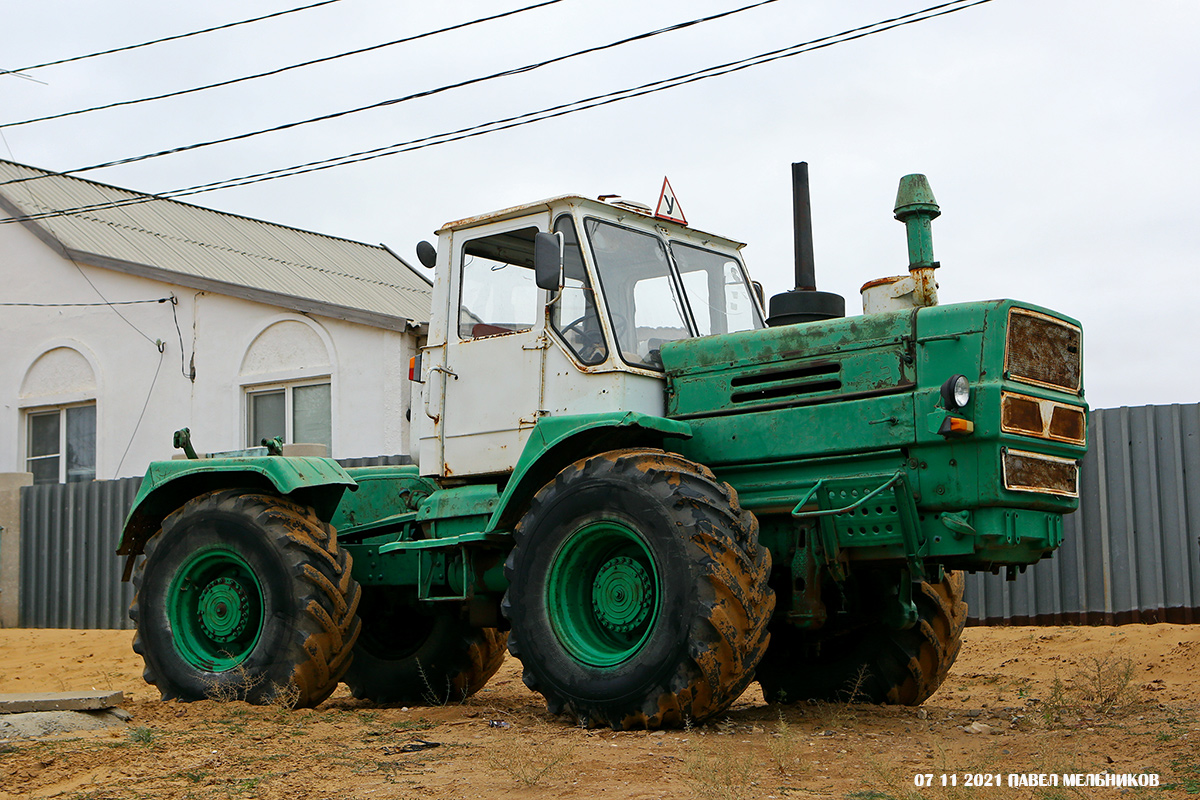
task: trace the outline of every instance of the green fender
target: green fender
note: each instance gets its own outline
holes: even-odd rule
[[[489,520],[486,531],[511,530],[522,515],[529,499],[565,467],[578,459],[610,450],[642,446],[661,446],[665,438],[691,438],[692,430],[688,423],[636,412],[612,412],[597,414],[554,416],[543,417],[538,420],[504,489],[497,507]]]
[[[346,489],[356,490],[357,482],[335,461],[328,458],[261,456],[167,461],[153,462],[148,469],[128,515],[117,554],[129,556],[141,553],[145,542],[158,531],[165,517],[191,499],[207,492],[227,488],[245,488],[251,491],[267,491],[291,498],[314,509],[320,518],[328,521]]]

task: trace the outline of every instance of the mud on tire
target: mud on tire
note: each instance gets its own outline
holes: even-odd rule
[[[359,613],[364,627],[354,650],[353,663],[344,678],[355,697],[382,703],[441,704],[460,701],[480,690],[503,663],[506,651],[506,633],[493,628],[477,628],[469,626],[458,607],[442,604],[418,603],[412,593],[391,587],[366,587]]]
[[[919,617],[917,624],[907,630],[893,630],[876,621],[847,630],[812,635],[785,624],[772,625],[772,644],[756,675],[768,702],[793,702],[807,699],[914,705],[919,705],[940,687],[959,652],[968,609],[963,599],[965,584],[963,572],[951,572],[939,583],[922,582],[914,595]]]
[[[736,493],[704,467],[662,450],[636,449],[609,452],[575,462],[539,491],[515,531],[516,544],[505,566],[510,585],[502,607],[512,626],[508,642],[510,652],[523,661],[525,685],[544,695],[550,712],[571,714],[582,723],[623,729],[673,726],[702,721],[726,709],[745,690],[767,646],[775,595],[768,585],[770,553],[758,543],[757,519],[739,505]]]
[[[134,573],[135,596],[129,613],[137,628],[133,649],[145,658],[144,680],[160,689],[163,699],[242,699],[252,703],[284,702],[295,707],[312,707],[331,695],[348,666],[360,626],[356,613],[361,590],[351,576],[351,557],[337,546],[335,531],[303,506],[278,496],[237,490],[219,490],[196,497],[165,519],[161,528],[145,545],[145,558]]]

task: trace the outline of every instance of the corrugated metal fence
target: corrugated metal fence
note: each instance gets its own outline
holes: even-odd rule
[[[1097,410],[1090,415],[1089,448],[1082,470],[1080,511],[1065,518],[1064,543],[1051,559],[1040,562],[1009,583],[1001,576],[979,574],[967,576],[967,597],[972,621],[989,624],[1118,624],[1133,622],[1200,622],[1200,421],[1200,403]]]
[[[21,488],[21,540],[19,625],[26,628],[131,629],[128,610],[133,594],[132,584],[120,582],[125,560],[115,555],[124,521],[140,486],[141,477],[118,480],[30,486]],[[393,455],[339,460],[344,467],[412,464],[410,456]]]
[[[21,496],[20,627],[35,628],[116,629],[133,627],[126,614],[132,598],[132,585],[120,582],[124,559],[115,556],[124,520],[140,485],[141,477],[118,480],[22,487]]]

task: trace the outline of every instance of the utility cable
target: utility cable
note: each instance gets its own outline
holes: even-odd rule
[[[293,70],[406,43],[514,15],[561,2],[563,0],[545,0],[535,4],[399,39],[282,67],[267,71],[191,88],[148,97],[114,102],[82,109],[13,122],[0,124],[0,128],[12,127],[65,118],[91,112],[171,98],[279,74]]]
[[[372,149],[278,169],[165,192],[69,209],[55,210],[0,221],[0,224],[44,219],[198,194],[298,175],[416,150],[521,126],[657,92],[859,39],[889,30],[943,16],[993,1],[975,0],[965,3],[955,0],[901,16],[739,60],[652,82],[469,127]]]
[[[159,341],[157,347],[160,354],[155,373],[153,377],[142,409],[133,431],[116,469],[114,473],[114,479],[119,477],[123,463],[126,458],[138,431],[143,421],[154,389],[160,372],[165,354],[165,344]]]
[[[615,47],[722,18],[774,2],[779,0],[760,0],[750,5],[646,32],[603,45],[595,46],[564,55],[480,77],[469,79],[404,96],[263,129],[164,150],[63,171],[61,175],[72,175],[127,164],[250,138],[268,133],[273,133],[317,122],[338,118],[368,110],[385,107],[508,76],[526,73],[562,61]],[[42,176],[31,176],[23,178],[0,182],[0,186],[38,179]]]
[[[40,308],[55,307],[91,307],[125,305],[163,303],[172,301],[174,299],[168,296],[167,298],[140,300],[118,301],[109,301],[97,303],[0,303],[1,307],[36,307]]]
[[[179,324],[177,313],[178,300],[173,293],[168,299],[172,306],[172,313],[179,341],[181,353],[181,374],[194,384],[196,377],[194,362],[194,345],[193,348],[193,361],[190,373],[187,367],[185,359],[185,352],[182,334]]]
[[[319,0],[321,1],[299,7],[186,33],[174,35],[136,44],[124,46],[88,54],[76,56],[10,70],[0,69],[0,74],[15,73],[25,73],[42,68],[75,62],[100,56],[108,55],[213,32],[273,18],[334,3],[341,0]]]

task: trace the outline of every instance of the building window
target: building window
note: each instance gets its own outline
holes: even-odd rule
[[[27,448],[26,470],[34,474],[34,484],[85,482],[95,480],[96,452],[96,408],[93,404],[27,411]]]
[[[312,384],[293,384],[258,387],[247,390],[247,446],[259,446],[262,440],[280,437],[287,443],[321,443],[332,453],[331,418],[331,385],[327,382]]]

